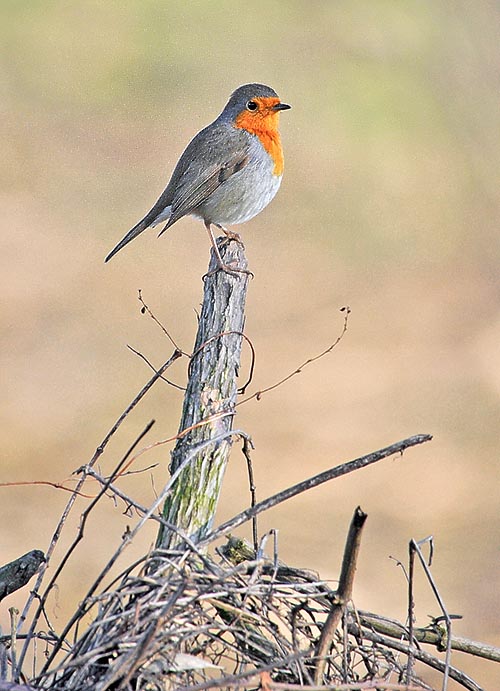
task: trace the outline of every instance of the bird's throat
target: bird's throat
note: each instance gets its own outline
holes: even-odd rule
[[[259,117],[244,111],[235,119],[235,128],[243,129],[258,137],[262,145],[273,161],[274,165],[273,174],[280,177],[283,174],[284,164],[284,159],[280,135],[278,129],[278,113],[274,113]]]

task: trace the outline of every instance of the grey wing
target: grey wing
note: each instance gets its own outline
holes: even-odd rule
[[[185,186],[181,193],[175,197],[171,207],[172,211],[167,226],[170,226],[182,217],[192,212],[201,204],[219,187],[229,178],[244,167],[249,162],[249,156],[245,153],[239,153],[234,155],[226,162],[220,165],[214,166],[208,171],[205,178]]]
[[[134,226],[107,256],[105,262],[109,261],[116,253],[147,228],[154,224],[160,214],[170,207],[170,217],[161,234],[182,217],[191,213],[221,185],[250,161],[248,140],[242,132],[225,123],[216,122],[194,137],[177,163],[168,185],[152,208],[141,221]],[[228,155],[228,147],[233,151]]]
[[[172,183],[175,179],[175,189],[171,203],[171,216],[162,232],[182,217],[191,213],[228,179],[247,165],[250,159],[248,140],[232,127],[229,131],[224,131],[222,138],[220,130],[216,129],[209,136],[201,137],[205,132],[200,133],[190,144],[183,155],[172,177]],[[233,149],[229,155],[228,148]]]

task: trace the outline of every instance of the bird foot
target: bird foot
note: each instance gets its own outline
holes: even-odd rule
[[[232,275],[236,275],[240,273],[246,274],[254,278],[254,274],[250,271],[246,269],[241,268],[237,266],[226,264],[222,262],[216,266],[218,267],[208,272],[202,277],[204,280],[209,277],[216,274],[220,271],[224,271],[224,272]]]
[[[225,231],[227,241],[235,240],[233,241],[235,241],[243,247],[244,247],[244,244],[239,234],[231,231]]]
[[[241,238],[240,234],[237,233],[233,231],[227,229],[221,225],[217,225],[217,227],[221,230],[222,230],[225,235],[227,240],[233,240],[244,246],[242,241]]]

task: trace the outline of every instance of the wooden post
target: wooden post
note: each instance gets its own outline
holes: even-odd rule
[[[232,428],[237,394],[237,377],[239,373],[245,302],[249,273],[218,271],[213,249],[209,270],[204,282],[204,296],[195,345],[189,368],[189,377],[179,431],[189,430],[179,438],[172,452],[170,469],[173,474],[189,457],[187,464],[178,477],[163,506],[163,516],[171,524],[175,525],[182,534],[197,542],[209,532],[214,518],[232,442],[229,432]],[[243,246],[236,241],[219,238],[217,242],[224,263],[246,270],[247,264]],[[182,545],[182,538],[178,533],[162,527],[158,533],[157,546],[166,549]]]

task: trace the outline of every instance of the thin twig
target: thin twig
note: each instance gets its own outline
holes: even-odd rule
[[[396,683],[392,683],[379,679],[374,679],[366,682],[357,682],[329,685],[308,685],[290,684],[271,681],[269,684],[270,691],[371,691],[421,691],[422,687],[412,685]]]
[[[76,492],[77,496],[85,498],[92,498],[93,495],[89,495],[84,493],[80,491],[76,491],[75,488],[67,487],[61,482],[55,482],[40,480],[32,480],[28,481],[17,481],[0,483],[0,487],[8,487],[31,486],[46,486],[72,493],[72,495]],[[75,481],[70,478],[63,482],[70,481]]]
[[[160,328],[166,336],[170,341],[176,351],[180,352],[181,354],[189,357],[189,354],[185,352],[179,347],[170,334],[160,321],[156,317],[148,306],[145,302],[142,296],[142,292],[139,288],[138,293],[138,299],[142,305],[141,312],[142,314],[147,313],[150,317]]]
[[[415,605],[413,593],[414,587],[414,553],[410,541],[409,548],[409,556],[408,577],[407,581],[408,587],[408,606],[407,621],[409,629],[408,637],[409,643],[409,652],[407,660],[406,673],[406,680],[409,681],[412,676],[414,661],[413,647],[414,637],[413,633],[415,617],[414,613]]]
[[[250,452],[250,450],[254,448],[250,438],[243,438],[242,452],[246,460],[250,495],[252,509],[256,504],[256,487],[254,482],[253,467]],[[258,531],[257,518],[255,515],[252,519],[252,534],[254,550],[257,554],[258,546]]]
[[[410,555],[416,553],[436,599],[443,614],[446,626],[446,642],[445,667],[443,677],[442,691],[446,691],[447,689],[449,675],[451,654],[451,632],[452,622],[432,575],[429,568],[433,552],[432,537],[420,541],[410,540]],[[421,550],[421,544],[430,542],[431,548],[429,562],[428,566]],[[410,621],[410,626],[413,624]]]
[[[167,444],[182,438],[192,430],[209,424],[222,418],[235,415],[235,413],[231,411],[222,411],[222,412],[211,415],[182,430],[175,435],[169,438],[155,441],[139,450],[128,462],[122,469],[123,474],[140,456],[154,448]]]
[[[147,359],[145,355],[131,346],[131,345],[127,344],[127,348],[132,352],[143,360],[149,367],[152,371],[157,372],[156,367]],[[186,388],[170,380],[163,376],[159,377],[172,387],[182,391],[186,391]]]
[[[323,351],[317,355],[310,358],[305,361],[297,368],[293,371],[274,384],[267,387],[254,393],[250,396],[241,401],[236,404],[238,406],[243,404],[255,398],[259,401],[263,394],[271,391],[279,387],[296,375],[302,372],[305,367],[329,354],[339,343],[343,338],[347,330],[348,324],[348,319],[351,312],[350,307],[346,306],[339,311],[344,312],[344,319],[342,331],[335,341]]]
[[[10,623],[10,631],[11,635],[10,640],[11,655],[12,671],[12,676],[13,682],[16,668],[17,648],[17,639],[16,635],[19,611],[16,607],[9,607]]]
[[[209,533],[199,545],[206,545],[266,510],[274,507],[286,500],[317,486],[341,476],[360,469],[394,454],[401,453],[406,449],[431,440],[432,436],[427,433],[413,436],[384,448],[340,465],[323,472],[284,490],[266,499],[238,514]]]

